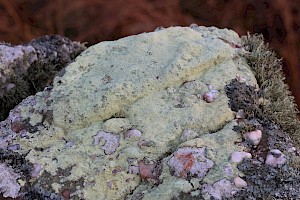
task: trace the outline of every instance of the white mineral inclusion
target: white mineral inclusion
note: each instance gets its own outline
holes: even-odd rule
[[[245,181],[241,178],[237,176],[237,177],[234,178],[233,181],[236,187],[239,188],[243,188],[247,187],[247,182]]]
[[[257,130],[253,131],[244,133],[245,138],[251,141],[254,145],[258,145],[260,142],[262,137],[262,133],[261,130]]]
[[[285,155],[279,150],[278,149],[275,149],[271,150],[267,156],[265,163],[265,164],[269,165],[273,167],[277,167],[276,166],[285,164],[287,160]]]
[[[132,130],[128,130],[130,131],[125,132],[124,137],[125,135],[125,138],[137,137],[138,138],[142,136],[142,135],[141,131],[134,129]]]
[[[231,155],[231,162],[239,163],[245,158],[251,158],[252,156],[250,153],[246,152],[233,152]]]

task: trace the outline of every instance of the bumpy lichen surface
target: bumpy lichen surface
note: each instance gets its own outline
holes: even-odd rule
[[[174,27],[154,32],[132,36],[111,42],[102,42],[87,49],[66,68],[64,75],[55,78],[53,89],[38,93],[27,104],[23,103],[12,111],[9,118],[0,125],[1,129],[7,132],[13,129],[19,133],[1,143],[1,149],[17,143],[21,145],[20,152],[30,151],[26,158],[32,163],[42,165],[42,170],[36,179],[57,193],[61,193],[67,189],[71,191],[71,198],[98,199],[168,199],[193,191],[198,196],[202,189],[200,179],[209,186],[225,178],[229,180],[238,175],[236,164],[229,162],[232,151],[243,151],[235,142],[241,140],[241,136],[233,131],[234,115],[228,105],[228,100],[223,87],[238,75],[242,76],[250,83],[255,84],[255,78],[240,55],[242,50],[238,46],[240,40],[237,34],[227,29],[196,27]],[[182,175],[174,173],[169,161],[181,148],[201,150],[201,156],[184,155],[180,162],[188,162],[181,165]],[[203,100],[203,94],[213,88],[219,94],[211,103]],[[210,161],[205,173],[199,172],[193,166]],[[187,129],[195,133],[183,143],[182,135]],[[126,133],[130,130],[139,130],[138,136],[127,137]],[[74,181],[84,181],[75,188],[68,188]],[[12,123],[13,118],[16,122]]]

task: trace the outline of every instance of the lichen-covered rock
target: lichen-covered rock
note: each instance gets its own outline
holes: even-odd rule
[[[16,152],[28,152],[26,159],[41,168],[34,184],[45,187],[52,192],[62,194],[66,191],[75,199],[171,199],[186,193],[202,194],[202,183],[214,187],[214,183],[223,180],[230,180],[240,175],[235,163],[230,161],[230,156],[233,152],[245,150],[236,143],[242,141],[242,135],[234,131],[234,114],[228,106],[228,99],[224,90],[225,85],[238,75],[243,77],[247,82],[256,85],[256,81],[250,69],[241,55],[243,50],[240,46],[240,39],[235,32],[225,29],[194,27],[175,27],[128,37],[112,42],[103,42],[89,48],[67,67],[64,74],[55,78],[53,82],[53,87],[28,98],[11,111],[8,118],[0,123],[1,137],[0,148],[7,149],[10,145],[20,144],[20,149]],[[217,94],[212,101],[207,102],[203,95],[212,91]],[[136,130],[137,137],[130,137],[126,134],[131,130]],[[196,134],[186,135],[186,129]]]

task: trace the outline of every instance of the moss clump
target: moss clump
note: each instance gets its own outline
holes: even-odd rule
[[[243,46],[247,52],[244,55],[246,58],[256,77],[258,83],[262,92],[262,96],[264,100],[262,108],[262,118],[266,118],[270,120],[281,127],[285,132],[289,134],[298,147],[300,147],[300,123],[297,117],[297,115],[299,112],[295,103],[294,98],[289,90],[287,85],[284,82],[284,76],[282,71],[282,67],[281,60],[277,58],[275,53],[271,51],[268,45],[264,43],[263,35],[249,35],[243,36],[242,39]]]

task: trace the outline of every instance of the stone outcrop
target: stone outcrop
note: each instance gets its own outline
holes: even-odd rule
[[[248,145],[242,145],[243,135],[233,130],[238,124],[235,114],[229,106],[229,102],[225,88],[234,78],[253,87],[257,86],[256,80],[242,55],[245,53],[238,35],[234,32],[226,29],[208,28],[193,25],[190,27],[174,27],[128,37],[112,42],[102,42],[87,49],[72,63],[66,67],[64,73],[53,79],[53,87],[26,99],[10,112],[9,117],[0,123],[1,138],[0,147],[6,151],[14,151],[26,155],[26,162],[33,163],[32,176],[34,189],[27,189],[27,180],[23,180],[25,186],[19,191],[28,195],[37,193],[38,189],[60,195],[65,198],[80,199],[177,199],[186,194],[206,199],[213,197],[217,199],[230,198],[244,187],[246,183],[235,185],[236,177],[242,177],[243,173],[237,169],[238,162],[234,162],[231,158],[232,153],[237,152],[249,151]]]

